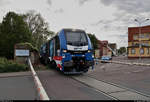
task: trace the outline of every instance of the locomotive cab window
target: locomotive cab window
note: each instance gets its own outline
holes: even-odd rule
[[[69,31],[71,32],[66,32],[65,34],[67,42],[67,44],[77,46],[84,46],[88,44],[87,36],[86,36],[85,32],[73,32]]]

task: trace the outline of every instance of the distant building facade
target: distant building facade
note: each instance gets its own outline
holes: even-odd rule
[[[149,26],[137,27],[129,27],[128,30],[128,45],[127,52],[128,50],[127,54],[128,52],[128,58],[140,58],[138,57],[145,58],[150,58],[150,24]],[[139,43],[141,46],[142,47],[139,47]],[[140,34],[138,33],[141,32]]]
[[[99,43],[100,49],[100,56],[112,56],[112,54],[110,50],[109,50],[107,46],[108,46],[108,41],[106,40],[102,41],[100,41],[100,45]]]
[[[103,56],[112,56],[113,54],[112,50],[115,51],[117,51],[117,45],[114,43],[108,43],[108,41],[106,40],[100,41],[99,39],[98,49],[95,50],[95,57],[98,58],[102,57]]]
[[[109,43],[108,46],[113,50],[112,55],[113,56],[117,55],[117,44],[115,43]],[[114,52],[114,53],[113,54],[113,52]]]

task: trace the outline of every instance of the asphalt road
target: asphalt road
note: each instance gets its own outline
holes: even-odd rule
[[[18,73],[12,74],[13,73],[8,73],[6,74],[0,75],[0,100],[33,100],[37,98],[38,98],[36,92],[34,85],[33,79],[31,75],[29,74],[23,75],[22,72],[19,76]]]
[[[132,92],[120,87],[123,87],[137,91],[148,96],[150,96],[150,79],[149,81],[150,75],[150,67],[143,66],[127,65],[118,64],[110,63],[98,63],[100,64],[96,65],[94,70],[90,70],[86,73],[82,75],[65,75],[59,72],[54,69],[51,69],[43,71],[38,71],[37,73],[42,83],[42,84],[46,91],[50,99],[55,100],[111,100],[115,99],[109,96],[110,95],[115,96],[119,99],[124,99],[124,94],[121,97],[118,93],[118,89],[121,94],[121,92],[126,93],[125,95],[129,95],[128,92],[141,97],[140,99],[147,99],[147,97],[144,97]],[[35,86],[34,87],[34,82],[30,72],[24,73],[18,72],[20,73],[12,73],[0,74],[0,100],[31,100],[38,99]],[[133,99],[136,99],[140,97],[137,97],[137,98],[133,97]],[[110,88],[115,87],[112,89]]]
[[[89,71],[86,75],[96,79],[99,80],[109,83],[113,83],[118,85],[132,89],[133,89],[140,92],[150,96],[150,67],[142,66],[129,65],[125,65],[110,63],[99,63],[95,68],[93,71]]]
[[[71,78],[71,76],[66,76],[62,74],[55,70],[50,70],[46,71],[43,71],[37,72],[40,79],[47,93],[50,98],[50,99],[55,100],[112,100],[112,99],[106,96],[100,92],[77,81]]]

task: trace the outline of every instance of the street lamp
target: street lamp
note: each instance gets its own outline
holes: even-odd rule
[[[141,60],[141,50],[140,52],[141,48],[141,38],[140,40],[141,35],[142,31],[141,33],[141,24],[149,20],[150,19],[145,19],[144,21],[140,21],[136,19],[135,20],[139,25],[139,60]]]

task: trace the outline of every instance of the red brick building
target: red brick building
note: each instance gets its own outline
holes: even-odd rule
[[[142,57],[142,58],[146,57],[150,57],[150,24],[149,26],[137,27],[129,27],[128,30],[128,57],[131,58],[137,58]],[[141,47],[138,46],[142,45],[141,46]]]
[[[100,49],[95,50],[95,56],[96,58],[100,58],[102,56],[112,56],[112,52],[108,47],[108,41],[107,40],[101,41],[99,39],[99,44],[98,48]]]

